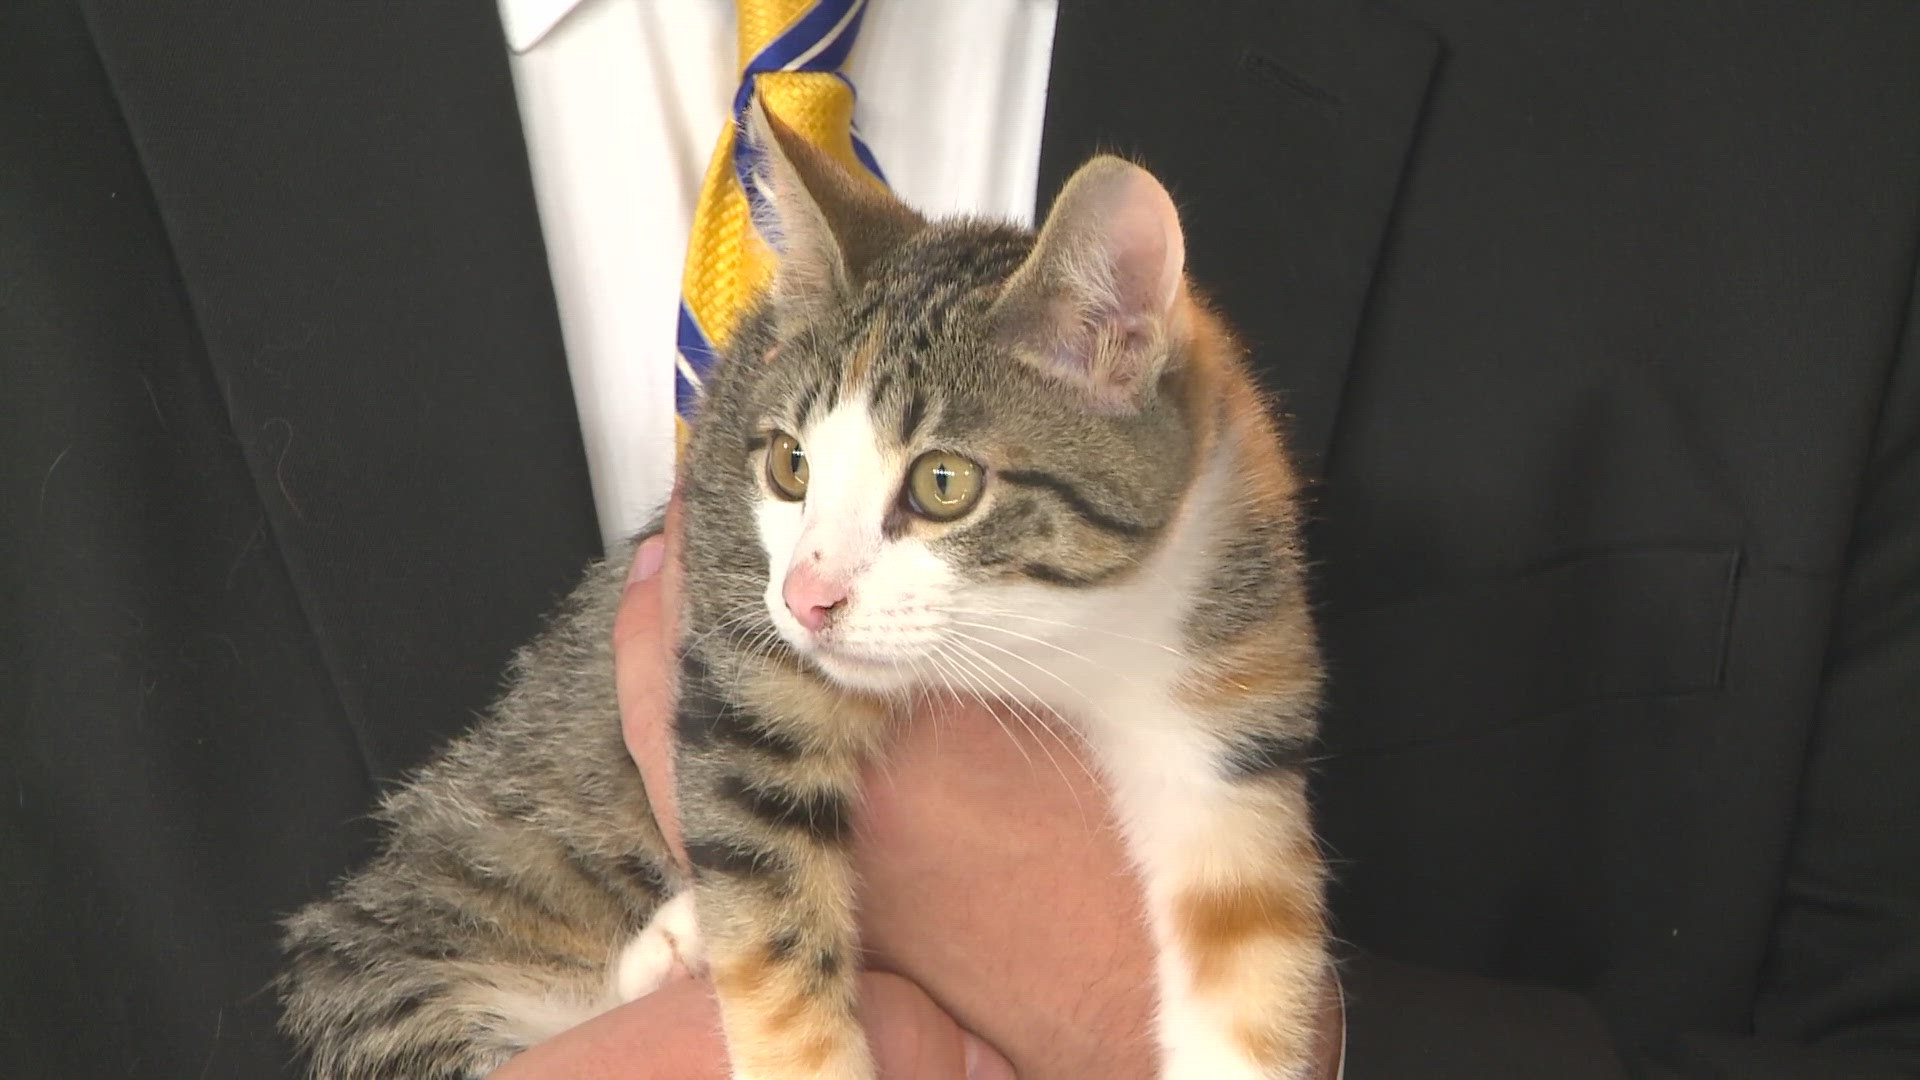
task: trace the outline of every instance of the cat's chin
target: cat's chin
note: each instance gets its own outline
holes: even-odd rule
[[[879,660],[849,655],[843,651],[815,648],[805,652],[807,659],[829,680],[847,689],[875,693],[888,693],[906,690],[917,682],[909,669],[891,660]]]

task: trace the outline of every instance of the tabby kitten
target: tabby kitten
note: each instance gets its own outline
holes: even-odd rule
[[[1292,1079],[1308,1073],[1316,1004],[1327,972],[1320,858],[1310,829],[1301,764],[1312,732],[1320,672],[1300,576],[1292,471],[1232,339],[1183,282],[1183,239],[1170,196],[1145,170],[1105,156],[1072,177],[1039,234],[971,221],[930,223],[755,113],[766,232],[782,251],[774,283],[711,379],[686,457],[683,640],[677,713],[679,797],[691,874],[669,861],[620,737],[608,644],[626,553],[595,569],[551,628],[515,660],[509,689],[489,718],[384,802],[387,842],[375,862],[287,922],[286,1023],[323,1077],[480,1077],[524,1047],[658,985],[676,956],[711,973],[736,1077],[748,1080],[864,1080],[874,1073],[853,1000],[859,957],[848,841],[858,774],[912,694],[932,686],[1052,708],[1078,726],[1103,771],[1145,888],[1158,961],[1163,1076],[1180,1080]]]

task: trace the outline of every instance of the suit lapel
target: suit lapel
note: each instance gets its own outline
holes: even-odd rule
[[[234,0],[83,0],[88,19],[165,223],[185,290],[261,498],[265,536],[278,546],[375,773],[390,775],[469,718],[493,691],[503,657],[598,545],[580,442],[500,28],[491,3],[454,0],[362,5]]]
[[[1330,441],[1363,308],[1439,46],[1425,31],[1372,9],[1336,0],[1244,0],[1203,4],[1173,4],[1135,0],[1062,0],[1055,40],[1040,170],[1042,200],[1049,199],[1079,163],[1100,149],[1124,153],[1157,172],[1183,206],[1191,274],[1244,336],[1268,391],[1278,393],[1289,415],[1294,450],[1310,474],[1318,475]]]

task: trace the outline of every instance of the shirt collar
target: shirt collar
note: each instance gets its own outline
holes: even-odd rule
[[[572,11],[585,0],[497,0],[507,43],[515,54],[524,54],[537,45]]]

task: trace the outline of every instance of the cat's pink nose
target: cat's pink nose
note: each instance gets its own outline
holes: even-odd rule
[[[790,612],[799,623],[810,631],[819,631],[826,623],[832,612],[847,599],[847,585],[845,580],[822,575],[813,561],[797,561],[787,572],[782,591],[784,601]]]

